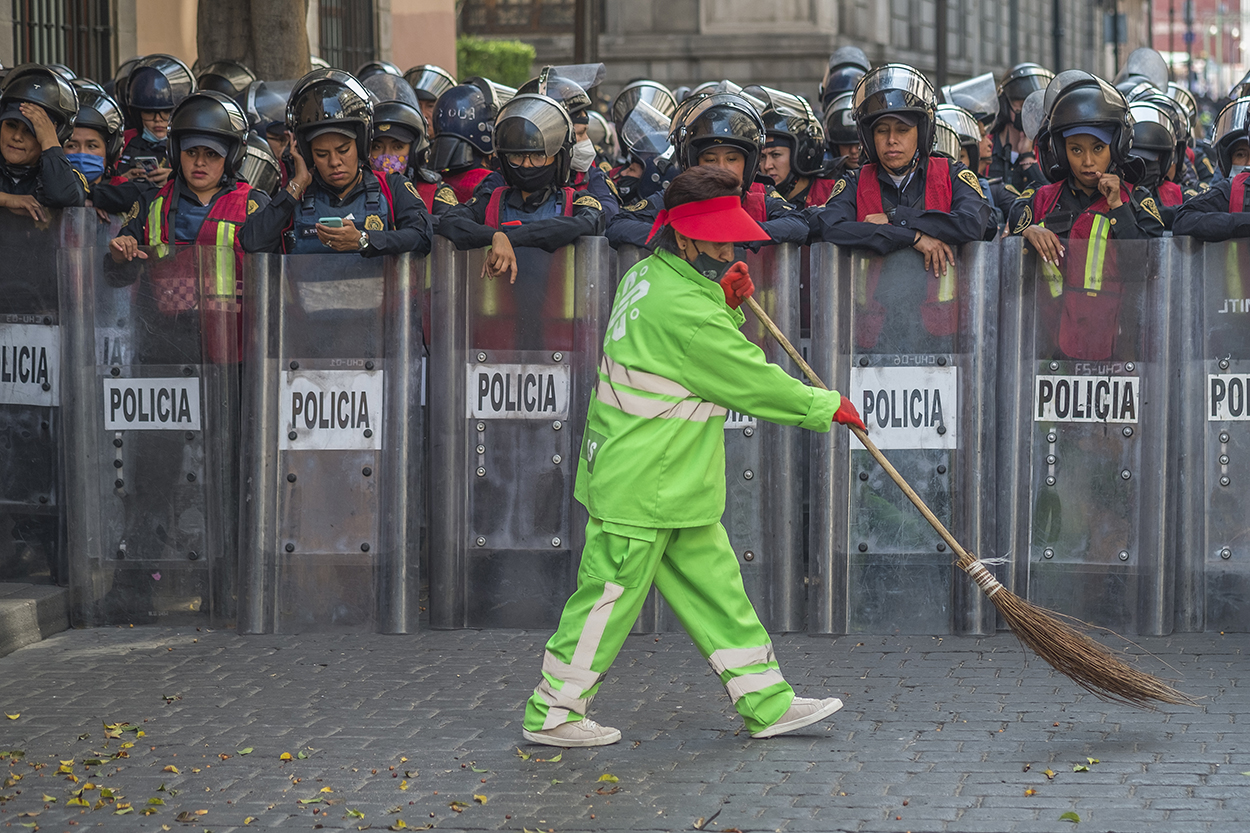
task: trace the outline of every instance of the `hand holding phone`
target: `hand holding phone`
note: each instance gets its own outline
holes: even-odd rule
[[[149,174],[152,173],[160,167],[158,158],[151,156],[135,157],[135,163],[143,168],[144,171]]]
[[[323,217],[318,219],[318,224],[330,228],[343,228],[343,219],[340,217]]]

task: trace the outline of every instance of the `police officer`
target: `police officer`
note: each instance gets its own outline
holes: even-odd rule
[[[998,205],[1008,205],[1025,190],[1042,186],[1047,182],[1044,172],[1038,165],[1032,138],[1026,134],[1022,118],[1024,102],[1032,92],[1044,89],[1054,76],[1052,72],[1034,63],[1022,63],[1013,67],[998,89],[998,114],[991,131],[993,137],[986,175],[991,184],[994,203]]]
[[[118,105],[97,83],[83,79],[75,79],[73,83],[78,96],[79,108],[71,138],[65,142],[64,147],[71,164],[86,179],[88,204],[105,214],[100,218],[105,221],[108,214],[123,214],[141,199],[142,191],[137,184],[123,178],[116,185],[112,180],[123,142],[124,118]]]
[[[1175,169],[1174,156],[1177,145],[1171,113],[1147,98],[1130,103],[1129,110],[1133,123],[1133,136],[1130,154],[1140,172],[1134,171],[1134,183],[1152,196],[1166,230],[1171,230],[1176,210],[1184,200],[1185,196],[1180,186],[1170,178]]]
[[[730,170],[740,177],[743,184],[743,208],[768,234],[772,243],[804,243],[808,235],[807,223],[803,216],[772,187],[756,180],[765,139],[764,124],[754,106],[740,95],[729,92],[718,92],[710,95],[690,97],[674,119],[674,129],[670,137],[678,167],[683,171],[699,165],[713,165]],[[607,237],[614,248],[623,245],[645,246],[663,205],[662,194],[654,192],[650,197],[624,207],[608,226]]]
[[[432,126],[434,137],[431,148],[432,167],[452,189],[461,204],[471,198],[475,189],[493,170],[493,129],[501,105],[495,88],[481,79],[474,79],[475,83],[470,82],[452,87],[439,96],[434,106]]]
[[[855,119],[867,162],[858,172],[845,174],[836,184],[827,205],[810,213],[814,237],[843,246],[861,247],[882,255],[911,246],[924,255],[926,268],[943,277],[955,259],[951,247],[983,238],[991,226],[991,211],[976,174],[959,163],[930,155],[936,128],[936,102],[932,87],[922,74],[906,65],[886,64],[867,74],[855,91]]]
[[[280,187],[285,188],[294,170],[292,137],[286,123],[286,106],[294,82],[277,82],[255,81],[237,96],[236,101],[247,115],[250,131],[267,143],[273,156],[280,162]]]
[[[827,114],[832,100],[845,93],[853,92],[857,84],[871,69],[871,65],[865,53],[857,47],[846,46],[839,48],[832,53],[827,63],[827,67],[819,87],[819,96],[822,107]]]
[[[1190,174],[1182,178],[1181,183],[1187,187],[1195,187],[1208,184],[1220,175],[1216,155],[1211,146],[1201,134],[1199,120],[1200,112],[1197,101],[1190,91],[1173,82],[1169,82],[1163,93],[1175,101],[1188,114],[1188,129],[1190,144],[1186,152],[1186,159]]]
[[[120,100],[127,117],[127,139],[118,164],[119,175],[154,191],[165,184],[173,170],[166,153],[166,137],[170,115],[177,104],[195,91],[195,82],[188,67],[180,60],[169,55],[155,54],[141,59],[130,72],[124,86],[124,99]]]
[[[79,103],[72,85],[50,69],[36,64],[22,64],[8,73],[0,90],[0,206],[19,214],[26,214],[38,221],[48,221],[47,209],[85,205],[86,179],[73,168],[61,145],[71,138]]]
[[[1177,236],[1191,236],[1204,241],[1221,241],[1250,236],[1250,215],[1247,211],[1246,183],[1250,178],[1250,132],[1247,127],[1250,116],[1250,95],[1238,99],[1225,106],[1216,119],[1214,149],[1222,176],[1207,189],[1188,199],[1177,211],[1172,232]]]
[[[827,149],[825,167],[829,177],[835,180],[849,171],[856,171],[860,166],[861,149],[857,126],[855,122],[853,100],[853,92],[848,91],[833,97],[825,111],[824,121]]]
[[[814,205],[819,206],[826,202],[837,179],[822,176],[825,141],[823,126],[805,100],[791,94],[761,86],[745,88],[743,96],[760,101],[757,108],[765,125],[766,141],[761,157],[761,172],[772,180],[777,191],[788,201],[799,209]]]
[[[290,254],[327,253],[357,253],[366,257],[412,252],[420,256],[430,252],[432,233],[431,219],[415,186],[401,174],[376,175],[369,167],[369,152],[374,109],[368,92],[351,74],[335,69],[316,69],[301,78],[294,87],[287,107],[288,125],[296,141],[295,172],[289,184],[264,211],[266,227],[275,216],[286,229],[282,237],[282,252]],[[339,224],[320,223],[321,218],[342,218]]]
[[[974,114],[954,104],[941,104],[936,108],[937,126],[948,128],[956,143],[954,153],[949,157],[974,172],[979,172],[982,167],[981,150],[984,144],[983,131]],[[992,213],[992,225],[996,227],[1001,225],[1005,218],[1005,211],[993,203],[988,181],[983,177],[978,176],[982,191],[990,202]],[[988,236],[984,240],[992,239],[996,234],[987,229]]]
[[[436,217],[458,202],[451,188],[443,183],[440,176],[426,167],[430,145],[425,121],[420,112],[419,102],[411,87],[400,76],[379,72],[371,75],[363,83],[375,99],[373,130],[370,149],[370,164],[375,172],[381,174],[401,174],[415,186],[432,218]]]
[[[242,63],[232,60],[223,60],[214,62],[200,72],[196,79],[197,90],[214,90],[234,99],[257,80],[255,73]]]
[[[279,160],[275,157],[269,144],[250,130],[247,136],[247,150],[239,168],[239,178],[272,197],[282,185],[283,168]]]
[[[624,161],[609,172],[622,204],[634,204],[662,190],[677,172],[672,162],[673,150],[668,137],[674,119],[664,115],[647,101],[640,99],[626,116],[619,137]]]
[[[404,79],[410,84],[418,98],[422,114],[433,132],[435,104],[439,97],[456,85],[454,77],[444,69],[435,65],[424,64],[410,68],[404,75]]]

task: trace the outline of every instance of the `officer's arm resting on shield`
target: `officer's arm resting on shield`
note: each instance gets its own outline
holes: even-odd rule
[[[393,201],[392,209],[395,227],[379,231],[369,231],[369,245],[361,253],[366,257],[408,253],[421,256],[428,255],[432,248],[433,228],[429,214],[424,203],[412,183],[401,174],[387,174],[386,179]]]
[[[131,181],[126,181],[116,184],[102,180],[92,185],[88,195],[94,207],[103,210],[108,214],[126,215],[136,203],[142,202],[144,191]]]
[[[768,185],[765,197],[765,204],[767,220],[758,223],[769,235],[773,244],[793,243],[801,245],[806,244],[809,234],[809,224],[803,212],[797,209],[780,195],[772,185]],[[758,251],[758,245],[752,244],[751,248]]]
[[[861,222],[857,220],[857,177],[863,172],[847,173],[834,187],[834,193],[823,208],[813,211],[810,215],[811,231],[815,239],[833,243],[840,246],[864,248],[875,254],[884,255],[912,246],[916,242],[917,230],[886,223]]]
[[[663,192],[656,192],[646,199],[642,199],[621,208],[620,212],[608,222],[605,234],[611,246],[615,248],[628,245],[642,247],[646,247],[654,223],[663,205]]]
[[[891,224],[915,230],[954,246],[983,239],[992,212],[975,174],[959,162],[951,162],[950,167],[952,194],[950,211],[928,210],[900,205],[895,209]]]
[[[249,192],[246,210],[248,215],[238,234],[239,244],[244,252],[259,253],[280,253],[282,249],[282,236],[287,222],[278,215],[265,212],[265,208],[269,205],[271,198],[267,193],[253,188]]]
[[[604,172],[599,167],[592,165],[586,173],[586,177],[582,188],[601,204],[606,226],[620,211],[619,199],[615,187]]]
[[[1235,238],[1250,237],[1250,212],[1230,212],[1231,180],[1226,179],[1212,183],[1209,188],[1190,197],[1178,208],[1173,225],[1173,236],[1190,236],[1206,242],[1218,242]]]
[[[1164,236],[1165,228],[1154,199],[1148,190],[1139,187],[1133,189],[1130,195],[1130,199],[1108,213],[1113,222],[1110,234],[1110,238],[1123,240],[1152,238]]]
[[[583,191],[575,192],[572,217],[561,215],[496,229],[486,224],[486,212],[490,197],[489,191],[479,187],[469,201],[449,210],[440,217],[438,233],[449,239],[461,250],[492,246],[496,233],[504,235],[513,247],[531,247],[553,252],[576,241],[579,237],[602,235],[605,223],[602,209],[597,199]],[[563,200],[563,193],[559,191],[559,198]],[[504,200],[510,196],[505,191]]]
[[[33,135],[22,125],[21,130],[27,135],[25,147],[29,148],[32,144],[39,146],[38,160],[39,172],[33,196],[42,205],[52,209],[85,206],[87,187],[86,179],[72,167],[57,137],[56,128],[46,110],[40,105],[25,101],[19,105],[21,114],[28,120],[33,128]],[[0,197],[0,205],[24,213],[28,195],[14,195],[10,196]],[[20,124],[17,119],[12,119],[13,124]]]

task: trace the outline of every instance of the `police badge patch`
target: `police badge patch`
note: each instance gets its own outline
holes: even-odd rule
[[[259,207],[257,201],[249,199],[247,202],[246,211],[247,214],[250,215],[256,212]]]
[[[643,199],[625,207],[625,210],[633,212],[639,211],[647,208],[649,204],[647,200]]]
[[[1153,197],[1147,197],[1142,199],[1140,204],[1143,210],[1150,214],[1155,219],[1161,223],[1163,222]]]
[[[365,222],[365,229],[368,231],[380,231],[385,229],[384,225],[381,219],[378,215],[367,215]]]
[[[415,186],[411,181],[405,181],[405,185],[407,189],[413,196],[420,199],[420,195]]]
[[[577,198],[572,205],[577,206],[588,206],[598,210],[602,210],[602,205],[596,198],[588,194]]]
[[[443,186],[436,190],[434,201],[454,206],[458,204],[454,191],[449,187]]]
[[[958,178],[975,190],[980,197],[984,199],[985,195],[980,183],[975,173],[967,168],[958,173]]]
[[[1032,224],[1032,213],[1031,206],[1026,205],[1024,208],[1019,220],[1013,230],[1012,234],[1020,234]]]
[[[844,191],[847,185],[847,180],[844,178],[840,178],[833,187],[830,197],[830,199],[837,196]]]

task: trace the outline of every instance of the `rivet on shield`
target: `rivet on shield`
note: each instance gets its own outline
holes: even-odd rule
[[[361,543],[360,547],[361,551],[366,553],[370,551],[370,544],[366,543]]]
[[[48,504],[49,500],[48,496],[44,495],[40,495],[38,499],[40,504]]]
[[[869,361],[868,357],[864,356],[859,359],[859,363],[861,367],[866,367],[869,365]]]
[[[940,476],[947,472],[947,467],[944,465],[939,465],[937,468],[937,472]]]
[[[1049,465],[1054,465],[1057,461],[1057,457],[1052,454],[1046,455],[1045,462]]]
[[[562,352],[553,352],[552,357],[553,361],[560,362],[563,360],[563,356]]]
[[[184,436],[185,440],[189,442],[195,440],[195,432],[187,431]]]
[[[755,557],[754,553],[751,551],[746,551],[743,555],[743,559],[748,562],[753,561]]]
[[[478,467],[476,470],[476,475],[479,477],[483,477],[486,473],[486,469],[483,467]]]
[[[196,482],[196,475],[191,472],[187,472],[186,478],[188,482]]]
[[[43,324],[46,325],[51,325],[52,321],[51,317],[45,316],[43,319]]]
[[[1048,368],[1052,371],[1057,371],[1059,368],[1059,363],[1056,361],[1051,361]]]
[[[287,553],[291,553],[295,551],[295,545],[292,543],[287,543],[285,546],[285,550]]]
[[[477,537],[475,542],[477,547],[484,547],[486,544],[486,537]]]
[[[120,368],[115,366],[110,369],[110,374],[114,377],[118,377],[120,374]]]
[[[1128,372],[1134,372],[1135,368],[1135,362],[1125,362],[1125,370]]]
[[[290,370],[297,370],[299,367],[299,362],[294,360],[289,363]]]
[[[558,548],[561,546],[561,539],[558,537],[554,537],[550,540],[553,547]]]
[[[1126,481],[1131,479],[1132,475],[1130,471],[1126,469],[1121,471],[1121,478]]]
[[[292,441],[296,440],[299,437],[296,431],[293,430],[288,433],[288,439]]]
[[[859,474],[859,479],[866,482],[869,478],[869,474],[865,471],[861,471]]]
[[[946,552],[946,545],[943,543],[939,543],[935,546],[938,552]]]
[[[754,429],[748,426],[743,429],[743,433],[745,437],[752,437],[754,434]]]
[[[198,560],[199,556],[197,552],[191,550],[188,554],[188,559],[192,561]]]
[[[1048,547],[1043,550],[1043,558],[1050,559],[1054,557],[1054,550]]]
[[[366,370],[373,370],[375,366],[374,361],[370,360],[365,362],[365,366]]]
[[[114,484],[116,489],[122,489],[124,486],[124,480],[119,478],[120,479],[116,479]]]
[[[753,471],[748,469],[744,471],[743,476],[745,480],[751,480],[755,477]]]
[[[485,445],[477,445],[476,448],[476,454],[485,454]]]
[[[1122,429],[1122,433],[1125,438],[1130,438],[1133,436],[1134,432],[1131,426],[1126,426]]]
[[[362,468],[362,475],[366,477],[370,477],[373,473],[371,467],[366,466]]]
[[[858,548],[859,552],[863,553],[868,551],[868,543],[859,543]]]
[[[1230,363],[1228,359],[1222,359],[1218,362],[1220,369],[1225,370],[1229,369]]]
[[[479,421],[476,426],[476,430],[479,432],[484,432],[486,426],[485,422]]]
[[[1230,435],[1226,432],[1221,432],[1219,436],[1219,442],[1227,444],[1230,440]]]
[[[487,354],[484,352],[479,352],[477,355],[477,360],[479,363],[483,363],[487,361]]]
[[[943,435],[948,431],[944,425],[939,425],[936,432],[940,435]]]
[[[1226,547],[1221,549],[1220,554],[1221,558],[1226,560],[1231,558],[1232,553],[1230,548]]]
[[[1220,455],[1219,460],[1220,465],[1228,465],[1230,459],[1228,455]]]
[[[1220,485],[1225,487],[1229,486],[1231,481],[1229,477],[1223,475],[1220,479]]]
[[[288,473],[287,478],[286,478],[288,482],[293,483],[297,481],[297,475],[294,473]]]
[[[1128,551],[1123,550],[1118,553],[1119,560],[1124,561],[1128,561],[1130,557]]]
[[[1057,440],[1057,434],[1052,431],[1046,435],[1046,439],[1048,443],[1055,443]]]
[[[362,435],[366,438],[371,438],[373,435],[373,431],[369,428],[365,428]]]
[[[552,460],[553,464],[558,465],[562,462],[562,457],[558,454],[552,456]]]
[[[184,376],[189,377],[193,376],[194,370],[189,366],[184,366],[183,370]]]
[[[944,366],[947,364],[947,360],[945,356],[939,356],[937,359],[937,364],[940,366]]]
[[[114,467],[119,469],[123,467],[123,461],[119,459],[115,459],[113,462]]]
[[[561,421],[558,420],[553,422],[553,430],[561,430],[563,426]]]
[[[1046,485],[1052,487],[1057,483],[1056,479],[1053,475],[1046,477]]]
[[[43,391],[48,392],[51,388],[50,383],[44,382],[41,386]]]
[[[118,448],[123,447],[124,443],[123,439],[120,437],[118,437],[113,439],[113,445]]]

